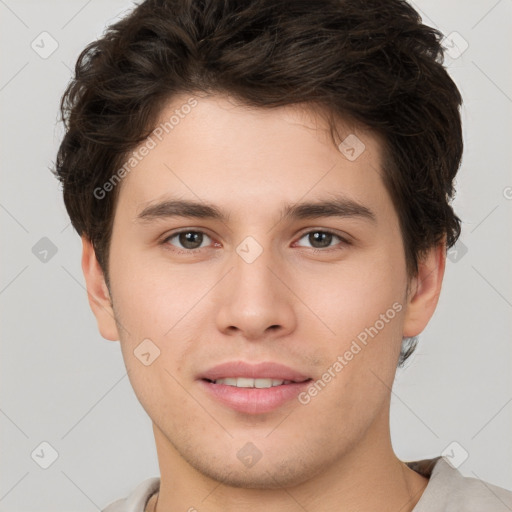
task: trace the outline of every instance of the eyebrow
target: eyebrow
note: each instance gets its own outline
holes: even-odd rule
[[[376,223],[376,214],[367,207],[351,199],[344,197],[336,197],[331,199],[285,205],[281,211],[280,220],[291,219],[299,220],[319,218],[336,217],[344,218],[351,217],[361,218]],[[159,219],[178,217],[217,220],[227,224],[230,216],[227,212],[213,204],[181,199],[170,199],[149,205],[138,214],[137,221],[148,222]]]

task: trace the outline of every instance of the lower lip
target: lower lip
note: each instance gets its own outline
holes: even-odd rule
[[[307,388],[311,381],[307,381],[298,383],[285,384],[268,388],[242,388],[221,384],[215,384],[212,382],[200,379],[200,383],[208,394],[223,404],[236,411],[249,414],[259,414],[271,412],[291,400],[295,399],[300,392]]]

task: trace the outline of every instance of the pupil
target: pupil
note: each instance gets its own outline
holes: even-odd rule
[[[319,232],[315,232],[310,235],[310,239],[312,236],[314,242],[316,243],[321,239],[320,247],[328,247],[330,244],[332,239],[332,235],[328,233]],[[311,244],[315,247],[314,243]],[[310,241],[311,243],[311,238]]]
[[[179,239],[180,237],[180,243],[185,247],[189,249],[194,249],[200,246],[202,241],[202,237],[201,233],[195,232],[187,232],[185,233],[181,233]],[[199,242],[197,245],[197,240],[199,237]]]

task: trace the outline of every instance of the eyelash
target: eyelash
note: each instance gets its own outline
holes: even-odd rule
[[[169,235],[162,241],[162,245],[173,247],[169,250],[175,251],[181,254],[185,253],[190,254],[197,254],[208,247],[204,247],[193,249],[183,249],[176,247],[169,243],[169,241],[183,233],[200,233],[205,235],[211,239],[209,235],[203,231],[192,229],[185,229],[173,233]],[[302,233],[298,240],[300,240],[306,236],[315,233],[319,233],[331,235],[339,239],[342,245],[347,246],[351,245],[350,241],[333,231],[321,229],[314,229],[306,232]],[[335,247],[321,248],[310,247],[314,251],[319,251],[323,253],[329,253],[335,251],[343,250],[343,247]],[[307,248],[306,246],[301,248]]]

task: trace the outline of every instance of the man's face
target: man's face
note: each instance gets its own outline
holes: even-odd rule
[[[335,464],[345,455],[357,459],[358,451],[376,447],[380,437],[387,435],[389,397],[401,343],[406,305],[407,278],[403,244],[397,215],[383,183],[379,140],[368,132],[339,130],[346,142],[340,151],[329,139],[325,121],[296,108],[258,109],[235,104],[222,96],[198,99],[194,108],[181,108],[191,96],[176,96],[160,116],[163,123],[180,111],[169,129],[147,141],[148,153],[124,178],[115,214],[110,253],[111,296],[125,363],[136,394],[153,421],[159,454],[170,459],[181,458],[203,474],[233,485],[272,487],[299,483]],[[226,218],[171,216],[170,206],[154,207],[172,199],[212,205],[226,214]],[[341,203],[338,215],[324,216],[310,208],[307,215],[281,215],[285,208],[326,201]]]

